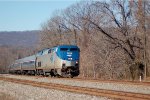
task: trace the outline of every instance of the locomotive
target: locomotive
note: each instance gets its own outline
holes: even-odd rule
[[[34,55],[30,56],[20,59],[16,60],[14,63],[9,66],[9,71],[10,73],[23,74],[42,75],[48,75],[52,76],[69,77],[74,77],[79,75],[79,64],[80,50],[77,46],[73,45],[61,45],[51,48],[47,48],[40,51]]]

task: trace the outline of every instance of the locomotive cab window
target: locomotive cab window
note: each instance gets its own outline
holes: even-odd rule
[[[70,48],[70,51],[78,51],[78,49],[76,48]]]
[[[36,54],[39,56],[43,54],[43,51],[40,51]]]
[[[68,51],[68,48],[60,48],[60,51]]]

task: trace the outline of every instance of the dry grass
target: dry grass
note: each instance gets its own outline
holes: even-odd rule
[[[15,98],[8,94],[1,92],[0,93],[0,100],[17,100]]]

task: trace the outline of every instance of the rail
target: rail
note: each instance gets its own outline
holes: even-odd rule
[[[0,80],[16,83],[26,85],[30,85],[36,87],[44,88],[49,89],[54,89],[59,90],[72,92],[86,94],[95,96],[99,96],[111,98],[116,99],[134,100],[150,100],[150,96],[149,94],[133,93],[129,92],[117,91],[111,90],[99,89],[93,88],[83,87],[73,86],[60,84],[50,83],[40,82],[28,80],[17,79],[13,78],[0,77]]]

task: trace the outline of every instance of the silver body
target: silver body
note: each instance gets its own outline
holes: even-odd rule
[[[76,66],[77,63],[75,63],[80,61],[78,61],[64,60],[58,57],[56,53],[56,50],[58,49],[53,49],[51,50],[53,51],[49,52],[50,49],[46,49],[40,52],[35,55],[34,55],[27,57],[17,60],[10,66],[10,70],[8,71],[15,73],[20,73],[24,72],[28,73],[32,72],[33,73],[38,73],[42,74],[49,73],[53,70],[55,70],[58,75],[62,75],[62,69],[67,69],[73,67],[75,67],[73,68],[79,70],[79,66]],[[65,63],[65,66],[62,65]]]

